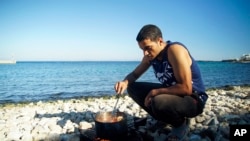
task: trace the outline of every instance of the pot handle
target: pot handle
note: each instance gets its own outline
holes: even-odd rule
[[[96,115],[96,113],[93,113],[92,112],[91,116],[94,121],[95,121],[95,117],[94,114]]]

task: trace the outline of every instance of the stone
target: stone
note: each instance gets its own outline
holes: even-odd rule
[[[79,124],[79,129],[84,130],[92,128],[92,124],[87,122],[88,121],[81,121]]]
[[[97,112],[103,111],[112,110],[116,99],[112,98],[108,99],[104,98],[94,98],[86,100],[84,99],[68,100],[59,100],[52,102],[40,102],[19,106],[0,107],[0,140],[6,141],[9,140],[22,140],[20,141],[32,140],[36,141],[43,140],[59,140],[63,141],[80,140],[80,134],[82,130],[88,131],[89,130],[93,130],[95,125],[93,117]],[[190,129],[189,138],[191,141],[200,140],[206,140],[206,141],[218,139],[219,140],[225,141],[229,140],[229,124],[250,124],[250,101],[245,97],[250,95],[250,88],[242,88],[238,89],[236,90],[222,90],[216,89],[207,92],[209,96],[203,113],[196,117],[190,119]],[[124,95],[119,103],[123,103],[118,106],[119,110],[126,113],[129,125],[133,125],[133,117],[147,118],[147,125],[138,127],[136,130],[142,134],[162,140],[166,137],[166,133],[148,132],[146,127],[152,125],[156,121],[135,103],[134,103],[130,97]],[[201,134],[205,132],[207,134]]]

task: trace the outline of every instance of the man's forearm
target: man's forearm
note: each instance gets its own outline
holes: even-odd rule
[[[127,82],[127,84],[129,84],[135,82],[138,78],[138,76],[137,76],[132,72],[128,74],[123,81]]]
[[[184,85],[178,84],[176,84],[176,85],[165,88],[162,88],[156,89],[157,93],[156,91],[156,95],[159,94],[168,94],[179,95],[183,96],[187,95],[191,95],[192,93],[192,87],[191,89]]]

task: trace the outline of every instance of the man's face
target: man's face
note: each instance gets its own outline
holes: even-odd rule
[[[156,41],[151,41],[150,39],[146,39],[140,42],[138,42],[139,46],[143,51],[144,56],[148,57],[150,59],[148,60],[153,60],[161,51],[161,46],[160,48],[161,43],[161,39],[160,39]]]

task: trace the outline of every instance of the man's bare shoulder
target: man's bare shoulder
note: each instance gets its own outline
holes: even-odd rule
[[[168,58],[171,63],[172,64],[176,64],[178,62],[183,62],[188,61],[187,65],[188,64],[191,64],[191,60],[190,55],[187,49],[183,46],[179,44],[173,44],[168,50]]]
[[[175,44],[171,44],[168,49],[170,51],[175,51],[184,50],[182,51],[187,50],[184,46],[176,43]]]

